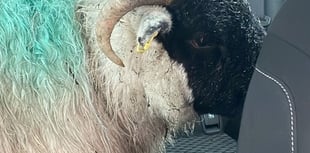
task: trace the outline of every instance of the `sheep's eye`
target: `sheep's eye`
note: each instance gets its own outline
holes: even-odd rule
[[[207,34],[203,33],[196,33],[191,40],[189,40],[190,45],[194,48],[199,49],[203,49],[207,48],[214,47],[215,43],[211,41]]]

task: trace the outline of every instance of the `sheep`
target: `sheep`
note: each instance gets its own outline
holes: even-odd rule
[[[184,83],[191,92],[193,101],[189,101],[193,106],[196,112],[200,114],[209,113],[219,114],[227,117],[237,124],[234,131],[230,134],[233,138],[237,138],[239,128],[239,124],[246,92],[262,42],[263,38],[266,34],[258,19],[254,16],[250,9],[248,2],[243,0],[231,0],[227,1],[213,0],[195,0],[191,1],[181,0],[176,0],[171,2],[162,1],[167,6],[162,8],[158,6],[148,6],[138,7],[139,5],[145,5],[146,1],[129,2],[123,1],[112,2],[108,4],[102,9],[86,8],[85,12],[96,12],[100,15],[85,15],[88,22],[84,27],[90,27],[86,33],[91,34],[88,44],[93,47],[91,50],[97,54],[104,53],[113,63],[109,61],[103,65],[104,72],[100,72],[94,77],[109,73],[105,69],[111,69],[112,73],[122,76],[135,72],[138,76],[137,79],[142,81],[147,93],[148,82],[157,83],[156,77],[151,77],[151,80],[143,75],[157,76],[153,71],[158,72],[173,65],[177,65],[183,72],[186,79]],[[145,47],[148,41],[153,39],[152,34],[158,35],[152,43],[150,48],[143,54],[136,53],[135,51],[140,49],[139,46]],[[164,108],[164,105],[171,103],[181,106],[189,102],[173,100],[174,101],[163,101],[159,108]],[[149,103],[151,108],[155,107],[150,99]],[[113,28],[114,24],[116,24],[112,36],[110,34]],[[146,95],[165,96],[152,93]],[[163,58],[168,58],[168,64]],[[96,7],[99,3],[93,2]],[[115,23],[121,18],[120,23]],[[153,4],[159,4],[155,0]],[[99,10],[105,11],[100,14]],[[134,11],[129,12],[135,7]],[[98,16],[102,17],[99,21]],[[111,43],[109,40],[110,35],[111,37]],[[168,115],[163,118],[169,118]]]
[[[23,152],[28,153],[71,153],[75,152],[88,153],[134,153],[165,152],[164,142],[170,140],[179,130],[184,131],[191,130],[193,123],[197,117],[195,110],[201,112],[196,105],[202,103],[208,105],[211,109],[203,109],[207,112],[229,113],[227,106],[233,110],[235,106],[230,104],[226,105],[216,106],[208,100],[213,101],[215,97],[208,93],[214,90],[209,80],[218,80],[225,79],[224,74],[209,77],[209,67],[214,69],[213,58],[217,58],[216,50],[223,52],[226,58],[235,58],[230,55],[232,47],[240,47],[234,42],[245,41],[241,53],[250,52],[245,57],[250,63],[245,62],[241,69],[247,70],[248,66],[254,63],[261,39],[262,31],[257,20],[251,15],[247,2],[240,0],[230,1],[225,3],[218,0],[167,1],[133,0],[135,1],[115,0],[106,1],[98,0],[65,0],[51,1],[45,0],[37,1],[9,0],[0,2],[0,107],[0,150],[7,153]],[[183,28],[188,24],[193,27],[200,27],[200,21],[205,25],[216,25],[213,30],[224,40],[224,44],[220,41],[212,46],[199,46],[204,43],[205,37],[199,37],[202,31],[190,31],[186,33]],[[215,18],[210,19],[205,16],[197,22],[194,17],[199,16],[199,12],[208,9],[213,10],[216,17],[227,12],[234,13],[230,18],[222,18],[223,22]],[[236,60],[231,66],[224,63],[223,67],[229,66],[225,72],[233,72],[232,76],[241,71],[233,71],[236,65]],[[177,54],[178,50],[183,51],[189,47],[185,44],[192,45],[189,54]],[[226,30],[231,28],[236,30],[231,36]],[[195,52],[211,51],[211,56]],[[237,77],[237,81],[241,81],[241,86],[246,86],[246,82]],[[188,34],[198,39],[185,39]],[[238,19],[243,22],[236,25],[232,25]],[[197,10],[201,5],[211,7],[205,7],[201,10]],[[217,8],[223,8],[222,12],[216,12]],[[242,54],[238,54],[240,60],[244,60]],[[186,46],[178,48],[177,44],[182,44]],[[221,67],[216,67],[216,71],[222,71]],[[186,18],[196,22],[187,22]],[[242,74],[249,76],[249,72]],[[180,32],[185,32],[183,36]],[[228,20],[233,22],[224,22]]]

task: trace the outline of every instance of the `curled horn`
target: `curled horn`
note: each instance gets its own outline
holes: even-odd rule
[[[110,39],[112,31],[117,22],[119,21],[121,17],[135,8],[140,6],[147,5],[167,5],[172,1],[170,0],[108,0],[106,4],[105,4],[100,12],[99,19],[97,22],[96,27],[96,35],[98,43],[100,48],[103,52],[111,61],[120,66],[124,67],[124,65],[121,59],[116,55],[111,46]]]

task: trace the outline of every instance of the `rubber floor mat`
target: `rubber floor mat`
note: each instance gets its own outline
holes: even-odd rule
[[[167,153],[236,153],[237,147],[237,142],[225,134],[208,135],[202,134],[198,134],[200,135],[195,135],[191,136],[178,138],[173,145],[166,145]]]

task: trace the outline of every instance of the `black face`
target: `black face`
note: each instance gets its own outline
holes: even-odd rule
[[[212,113],[230,116],[235,114],[242,107],[245,96],[259,49],[264,35],[263,30],[256,20],[249,11],[247,4],[244,4],[243,0],[232,0],[228,1],[218,0],[177,0],[167,8],[172,15],[173,21],[173,28],[171,32],[165,35],[160,36],[159,39],[164,45],[168,52],[170,57],[177,62],[182,63],[186,70],[189,80],[189,85],[193,90],[193,94],[195,99],[194,104],[195,110],[200,113]]]

